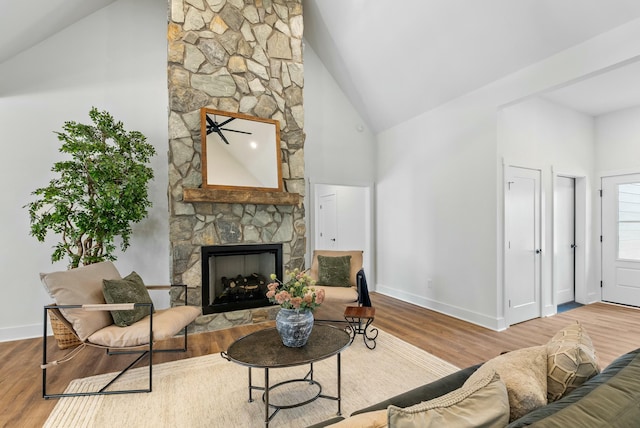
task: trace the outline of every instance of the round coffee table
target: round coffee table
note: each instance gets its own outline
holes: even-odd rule
[[[340,353],[350,345],[350,335],[343,330],[327,325],[314,325],[312,332],[305,346],[298,348],[290,348],[283,345],[280,337],[275,328],[260,330],[240,338],[230,345],[226,352],[220,353],[223,358],[248,367],[249,402],[253,402],[252,393],[253,389],[263,391],[263,400],[265,404],[265,428],[279,410],[301,406],[309,403],[319,398],[323,398],[337,401],[338,407],[337,415],[341,415],[341,366]],[[285,405],[278,405],[269,402],[269,392],[280,386],[295,382],[303,382],[315,386],[318,390],[316,395],[297,403]],[[337,355],[337,396],[323,395],[320,383],[313,379],[313,363]],[[310,364],[310,370],[304,378],[287,380],[273,385],[269,385],[269,369],[298,366]],[[252,384],[251,368],[264,368],[264,387],[256,386]],[[269,407],[275,409],[270,413]]]

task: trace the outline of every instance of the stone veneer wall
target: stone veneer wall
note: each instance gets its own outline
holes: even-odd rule
[[[170,237],[172,260],[172,282],[189,285],[188,303],[201,305],[201,271],[200,248],[204,245],[215,245],[257,243],[282,243],[285,268],[303,268],[306,245],[305,211],[302,205],[269,205],[205,202],[190,203],[183,200],[183,189],[201,187],[201,161],[200,108],[205,107],[275,119],[280,122],[284,188],[288,192],[304,195],[303,69],[302,48],[303,21],[301,0],[170,0],[170,16],[168,31],[169,139],[169,173]],[[202,316],[196,322],[196,332],[273,318],[276,312],[272,308]],[[172,303],[184,300],[184,296],[172,295]]]

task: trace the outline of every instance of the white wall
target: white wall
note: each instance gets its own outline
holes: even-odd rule
[[[356,187],[352,191],[361,191],[368,186],[366,203],[370,205],[373,212],[373,185],[375,177],[375,138],[362,118],[351,104],[308,43],[305,43],[304,52],[305,79],[304,96],[305,122],[305,174],[308,184],[343,185]],[[374,213],[370,212],[365,227],[369,230],[365,240],[365,265],[370,268],[367,272],[370,290],[374,288],[375,268],[373,262],[375,255],[373,229]],[[305,200],[308,244],[306,265],[310,267],[310,259],[314,243],[313,234],[315,230],[313,223],[315,206],[312,197],[312,189],[308,186]],[[347,243],[355,243],[357,238],[348,238]],[[341,210],[341,215],[349,215],[348,210]]]
[[[305,83],[304,90],[305,129],[306,136],[305,145],[305,175],[317,183],[338,184],[360,184],[373,182],[375,173],[374,153],[375,137],[365,124],[362,118],[351,104],[308,43],[304,44]]]
[[[578,177],[582,180],[577,193],[582,192],[579,197],[585,199],[585,206],[576,206],[578,217],[585,220],[586,236],[577,236],[578,246],[576,257],[581,259],[580,268],[584,272],[576,272],[576,279],[584,278],[576,288],[583,287],[581,296],[585,296],[584,303],[593,301],[598,287],[595,267],[598,262],[596,258],[596,244],[597,228],[594,221],[597,199],[593,197],[597,191],[597,180],[595,176],[595,138],[594,119],[590,116],[539,98],[535,98],[509,106],[500,111],[498,121],[498,156],[504,158],[504,165],[509,165],[537,169],[541,170],[542,186],[542,231],[541,283],[542,315],[554,314],[556,310],[553,292],[553,265],[554,261],[553,236],[554,180],[557,175]],[[504,187],[500,186],[498,190],[500,201],[504,198]]]
[[[129,130],[141,131],[156,148],[157,154],[152,161],[155,177],[150,187],[150,198],[153,204],[147,219],[135,226],[129,250],[115,263],[123,275],[135,269],[147,283],[169,283],[169,254],[167,193],[167,139],[166,40],[166,3],[153,0],[120,0],[73,25],[43,42],[0,65],[0,126],[5,155],[0,158],[1,192],[5,198],[0,226],[2,245],[0,249],[0,270],[3,280],[0,308],[0,341],[10,340],[41,335],[43,305],[52,302],[39,282],[38,273],[66,269],[66,261],[52,265],[50,260],[51,248],[57,240],[52,235],[44,244],[29,236],[28,212],[22,207],[32,200],[30,193],[38,187],[45,186],[52,177],[50,170],[54,162],[61,159],[54,131],[60,131],[64,121],[71,120],[89,124],[88,112],[92,106],[107,110]],[[153,298],[160,303],[167,301],[165,294]]]
[[[502,268],[502,235],[501,158],[498,154],[498,111],[507,105],[635,58],[640,54],[640,20],[635,20],[517,72],[379,134],[377,154],[376,234],[378,291],[495,329],[505,328]]]
[[[596,147],[597,169],[599,173],[604,173],[636,171],[640,171],[640,106],[599,116],[596,119]]]

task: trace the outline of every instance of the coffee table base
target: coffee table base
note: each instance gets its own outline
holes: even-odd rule
[[[330,396],[322,394],[322,385],[313,378],[313,363],[310,363],[310,369],[303,379],[294,379],[283,381],[271,386],[269,384],[269,368],[264,368],[264,387],[252,385],[252,368],[248,367],[249,395],[249,402],[253,402],[252,390],[263,391],[262,398],[265,405],[265,427],[268,428],[270,422],[281,409],[289,409],[303,406],[312,402],[319,398],[327,399],[337,401],[338,405],[338,410],[337,415],[341,416],[341,367],[340,354],[337,354],[337,380],[338,392],[337,396]],[[269,399],[270,392],[279,387],[287,384],[304,382],[310,385],[316,385],[318,388],[318,392],[315,396],[297,403],[285,405],[279,405],[271,403]],[[271,413],[270,408],[274,409]]]

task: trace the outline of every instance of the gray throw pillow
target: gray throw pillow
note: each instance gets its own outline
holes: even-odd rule
[[[318,279],[316,283],[317,285],[350,287],[351,255],[335,257],[324,256],[318,255]]]
[[[133,272],[122,279],[103,279],[103,291],[106,303],[153,303],[147,289],[144,284],[142,278],[135,272]],[[115,324],[122,327],[128,326],[140,320],[150,314],[150,307],[138,307],[132,310],[124,310],[110,311]]]

